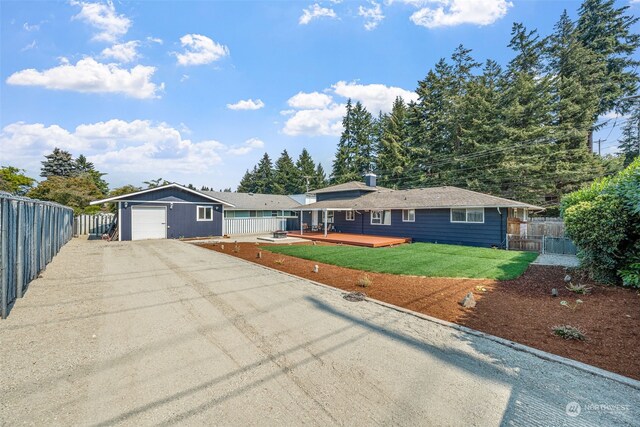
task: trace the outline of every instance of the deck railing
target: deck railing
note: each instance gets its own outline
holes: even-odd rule
[[[287,218],[269,217],[258,218],[257,216],[253,218],[224,218],[224,234],[229,235],[254,234],[265,233],[270,233],[277,230],[287,230]]]

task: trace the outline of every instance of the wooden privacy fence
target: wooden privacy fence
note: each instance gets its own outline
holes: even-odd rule
[[[564,224],[560,218],[530,218],[528,222],[520,224],[511,224],[507,236],[507,248],[514,250],[534,251],[542,253],[553,254],[575,255],[577,252],[577,248],[569,238],[564,236]]]
[[[74,235],[101,235],[108,232],[115,221],[116,216],[112,213],[101,213],[97,214],[84,214],[76,216],[74,220]]]
[[[39,274],[58,252],[62,246],[73,237],[73,209],[53,203],[15,196],[0,192],[0,265],[1,287],[1,317],[6,318],[10,304],[17,298],[21,298],[28,284]]]

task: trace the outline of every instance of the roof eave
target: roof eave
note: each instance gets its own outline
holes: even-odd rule
[[[196,190],[193,190],[176,183],[173,183],[165,185],[130,193],[99,200],[93,201],[90,202],[90,205],[96,205],[104,203],[115,202],[128,197],[135,196],[163,189],[170,188],[178,188],[182,190],[208,199],[217,203],[220,203],[227,206],[233,207],[234,205],[207,195]]]

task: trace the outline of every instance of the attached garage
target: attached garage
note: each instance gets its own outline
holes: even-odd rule
[[[119,240],[133,240],[189,238],[200,237],[223,236],[224,207],[233,208],[234,205],[207,194],[176,184],[170,184],[159,187],[92,202],[92,204],[117,203],[118,207],[117,219]]]
[[[167,213],[166,207],[144,206],[134,206],[131,210],[131,240],[164,239],[167,237],[166,217]]]

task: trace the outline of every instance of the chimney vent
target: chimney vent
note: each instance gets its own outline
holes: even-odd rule
[[[377,176],[373,172],[369,172],[365,174],[364,179],[365,183],[368,187],[372,187],[375,188],[376,186],[376,180]]]

